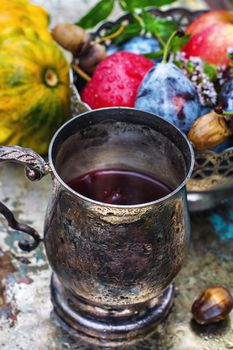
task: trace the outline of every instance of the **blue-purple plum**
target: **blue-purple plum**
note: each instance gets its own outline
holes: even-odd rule
[[[190,129],[196,119],[200,116],[201,106],[197,92],[193,84],[183,73],[177,66],[172,63],[161,63],[156,65],[147,73],[140,86],[138,92],[135,102],[135,107],[141,110],[153,113],[164,118],[172,123],[184,132],[187,133]]]
[[[212,108],[208,106],[205,106],[201,105],[200,116],[202,116],[209,113],[213,110],[213,106]]]
[[[225,111],[229,112],[233,112],[233,78],[229,80],[223,85],[223,86],[220,93],[219,99],[219,103]]]
[[[212,151],[217,152],[215,153],[220,153],[225,150],[229,148],[233,147],[233,139],[231,138],[228,139],[222,143],[212,149]]]
[[[153,52],[157,52],[160,51],[161,47],[157,39],[153,38],[143,37],[141,36],[137,36],[129,40],[121,45],[121,50],[128,51],[139,54],[145,54]]]
[[[140,36],[135,36],[135,37],[119,45],[111,44],[107,49],[107,55],[109,55],[119,51],[125,51],[132,52],[138,54],[145,54],[153,52],[157,52],[161,50],[161,48],[160,44],[157,39],[153,38],[146,37]]]
[[[112,44],[108,46],[106,51],[107,55],[108,56],[109,56],[115,53],[120,51],[119,47],[120,49],[120,47],[115,44]]]

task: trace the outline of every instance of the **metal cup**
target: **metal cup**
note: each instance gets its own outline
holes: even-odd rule
[[[27,174],[30,179],[39,178],[49,172],[53,175],[53,188],[45,218],[44,241],[49,262],[54,272],[52,277],[51,290],[55,314],[60,323],[73,334],[95,344],[114,346],[133,340],[152,331],[157,323],[168,313],[172,304],[173,290],[172,281],[180,269],[184,260],[189,240],[190,228],[185,186],[191,174],[194,161],[193,151],[186,137],[173,125],[161,118],[149,113],[127,108],[106,108],[85,113],[70,120],[59,129],[51,141],[49,152],[49,164],[45,164],[41,157],[31,151],[15,147],[0,147],[0,160],[16,160],[27,166]],[[87,172],[106,168],[138,171],[155,177],[172,188],[172,192],[166,196],[152,202],[135,205],[115,205],[99,202],[81,195],[68,186],[69,181]],[[7,217],[9,224],[13,225],[5,206],[1,203],[0,212]],[[37,238],[36,243],[20,244],[24,248],[31,250],[41,241]],[[28,232],[33,236],[34,232]]]

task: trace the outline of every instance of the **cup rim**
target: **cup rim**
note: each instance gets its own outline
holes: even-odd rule
[[[191,176],[193,169],[195,160],[194,151],[192,146],[186,135],[178,128],[170,122],[159,116],[153,114],[149,112],[146,113],[151,115],[162,120],[167,123],[179,132],[186,142],[190,152],[190,166],[186,176],[179,186],[178,186],[172,191],[167,195],[156,200],[139,204],[129,205],[122,205],[110,204],[92,199],[81,194],[72,189],[66,182],[62,180],[55,167],[52,154],[54,144],[56,139],[62,130],[69,124],[80,117],[82,117],[87,114],[94,113],[95,111],[113,110],[134,110],[138,112],[145,112],[136,108],[126,107],[104,107],[106,108],[101,108],[84,112],[77,115],[73,117],[66,122],[56,131],[51,140],[49,147],[48,154],[48,158],[49,164],[53,174],[58,181],[67,191],[83,200],[88,202],[94,205],[100,205],[106,207],[110,209],[112,208],[123,209],[142,208],[158,204],[167,200],[172,197],[180,191],[186,185],[188,181]]]

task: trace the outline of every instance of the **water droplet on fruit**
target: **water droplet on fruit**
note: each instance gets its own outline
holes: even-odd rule
[[[115,77],[113,76],[109,76],[108,78],[108,82],[111,83],[113,83],[115,81]]]
[[[110,86],[106,86],[103,88],[103,92],[107,93],[111,91],[111,87]]]
[[[121,83],[119,85],[118,83],[118,88],[122,90],[124,89],[124,85],[125,84]]]
[[[188,132],[194,122],[200,115],[200,101],[196,89],[192,83],[183,73],[179,68],[172,63],[165,64],[159,64],[150,70],[147,74],[147,78],[141,84],[138,90],[135,103],[135,107],[141,110],[153,113],[161,116],[165,119],[171,122],[184,132]]]
[[[122,96],[118,95],[116,98],[118,103],[122,103],[123,101],[123,100]]]

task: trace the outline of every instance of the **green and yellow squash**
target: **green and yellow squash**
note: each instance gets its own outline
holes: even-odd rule
[[[11,37],[5,38],[0,43],[0,144],[7,145],[17,144],[25,147],[29,147],[44,155],[47,151],[49,142],[53,134],[58,128],[69,116],[69,107],[70,103],[69,88],[69,66],[60,49],[52,41],[48,43],[39,39],[30,39],[26,36],[16,35]]]
[[[38,37],[42,40],[48,42],[52,42],[52,36],[48,30],[49,22],[49,16],[47,11],[42,7],[36,5],[27,0],[0,0],[0,36],[5,35],[11,35],[11,32],[14,32],[16,28],[22,32],[30,37],[33,35]]]

